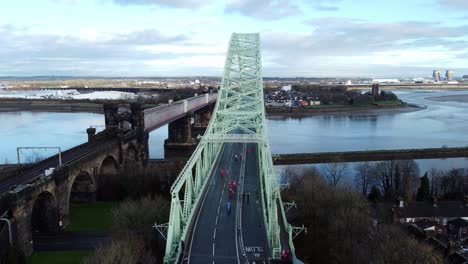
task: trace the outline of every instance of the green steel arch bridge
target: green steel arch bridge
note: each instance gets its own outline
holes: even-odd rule
[[[172,201],[166,239],[167,239],[164,263],[269,263],[281,259],[282,249],[291,251],[291,262],[301,263],[295,256],[293,237],[303,229],[292,227],[287,221],[285,213],[290,206],[282,202],[280,192],[282,187],[279,176],[275,173],[268,139],[263,94],[260,37],[257,33],[242,34],[233,33],[230,40],[224,68],[224,72],[219,96],[209,126],[196,149],[171,188]],[[235,191],[230,192],[229,183],[236,182]]]

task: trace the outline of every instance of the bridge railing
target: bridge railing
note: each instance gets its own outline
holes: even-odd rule
[[[172,198],[166,246],[165,263],[174,263],[179,257],[182,251],[180,241],[184,241],[187,236],[190,229],[190,225],[200,200],[205,196],[202,194],[206,188],[209,178],[217,160],[223,143],[210,142],[206,142],[202,140],[173,184],[171,188],[171,194]]]
[[[144,114],[145,130],[148,131],[156,129],[163,125],[173,121],[183,116],[192,111],[195,111],[207,105],[216,101],[218,94],[216,93],[208,93],[197,96],[183,100],[172,103],[172,104],[160,106],[144,110]]]
[[[47,158],[35,163],[31,163],[20,167],[11,174],[16,175],[30,174],[28,178],[24,180],[23,184],[34,180],[44,174],[44,171],[40,168],[58,167],[58,153]],[[74,155],[72,154],[76,152],[81,152],[94,146],[98,146],[105,142],[107,146],[109,142],[105,141],[108,136],[104,133],[98,133],[96,136],[97,141],[92,143],[87,142],[83,143],[62,151],[62,159],[64,160],[64,164],[82,157]],[[0,193],[0,197],[1,196],[7,193]],[[90,152],[86,154],[90,155]],[[114,142],[115,139],[111,141]]]

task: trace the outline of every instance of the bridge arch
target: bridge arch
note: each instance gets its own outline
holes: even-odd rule
[[[95,201],[96,197],[96,183],[94,177],[89,174],[89,173],[85,171],[81,171],[73,178],[72,183],[69,189],[69,195],[68,195],[70,203],[84,203],[91,202]]]
[[[136,147],[132,144],[131,144],[126,148],[125,152],[124,157],[123,169],[126,170],[133,168],[137,163],[139,159],[138,158],[138,152]]]
[[[31,219],[31,228],[33,232],[54,232],[58,231],[59,227],[59,219],[57,202],[53,194],[47,191],[43,191],[35,200],[32,210]]]
[[[98,186],[97,191],[97,199],[107,201],[118,200],[122,200],[122,188],[119,182],[119,173],[120,169],[118,163],[114,157],[109,155],[104,158],[100,165],[97,186]]]
[[[118,175],[119,170],[119,166],[118,163],[114,157],[109,155],[110,156],[106,156],[101,163],[99,170],[99,174],[102,175]]]

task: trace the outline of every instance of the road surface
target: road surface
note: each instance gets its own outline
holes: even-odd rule
[[[225,143],[219,160],[216,165],[204,198],[202,198],[199,212],[195,215],[192,236],[188,237],[182,262],[187,264],[208,263],[269,263],[269,252],[263,213],[263,206],[260,196],[259,168],[256,149],[256,144],[232,143]],[[229,197],[228,182],[237,182],[237,189],[231,200]],[[230,171],[228,176],[223,176],[219,173],[221,169]],[[231,211],[226,210],[228,200],[231,204]],[[237,161],[235,155],[239,156]],[[242,152],[242,158],[239,157]]]

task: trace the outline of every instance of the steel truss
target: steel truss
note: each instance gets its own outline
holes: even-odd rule
[[[274,170],[268,139],[263,92],[260,40],[259,34],[243,34],[233,33],[230,40],[224,68],[224,72],[221,87],[216,105],[208,127],[198,146],[171,188],[172,202],[167,237],[165,263],[174,263],[178,261],[183,249],[182,242],[186,239],[191,228],[191,221],[199,202],[202,198],[214,166],[221,152],[224,143],[231,142],[257,143],[257,153],[259,161],[264,219],[270,248],[270,255],[274,258],[280,258],[281,245],[280,240],[280,221],[283,221],[289,237],[289,246],[294,255],[294,247],[292,243],[293,228],[287,223],[283,206],[280,195],[280,181]],[[243,131],[240,135],[238,131]]]

